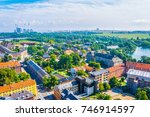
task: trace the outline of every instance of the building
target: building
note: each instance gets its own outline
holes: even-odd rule
[[[16,83],[4,86],[0,86],[0,96],[3,97],[7,97],[12,96],[16,93],[22,93],[20,92],[26,91],[30,92],[35,96],[37,96],[37,89],[35,80],[29,79],[30,80],[23,81]]]
[[[125,65],[123,64],[121,65],[120,65],[108,68],[107,69],[109,72],[108,76],[108,80],[115,76],[116,77],[118,78],[124,75],[125,73]]]
[[[108,66],[106,67],[110,67],[119,65],[123,63],[123,60],[122,60],[118,57],[110,55],[110,54],[97,53],[96,52],[94,56],[96,61],[98,62],[102,62],[106,65]]]
[[[15,70],[18,74],[19,73],[21,72],[21,64],[17,61],[12,61],[10,62],[1,62],[0,65],[0,69],[7,68]]]
[[[24,49],[22,49],[18,52],[14,52],[4,46],[0,45],[0,53],[10,54],[13,58],[17,58],[20,57],[22,59],[26,58],[28,55],[28,54],[27,50],[23,48]]]
[[[15,46],[12,42],[8,41],[4,41],[0,44],[2,45],[9,49],[14,49],[15,47]]]
[[[28,69],[30,69],[33,74],[36,75],[42,82],[42,78],[46,76],[47,77],[49,77],[49,75],[46,71],[33,61],[32,60],[28,60],[30,61],[27,61]]]
[[[21,92],[14,93],[8,97],[14,100],[33,100],[34,99],[34,95],[30,92],[25,90]]]
[[[87,96],[91,95],[95,93],[97,93],[98,86],[97,88],[98,82],[97,81],[90,78],[88,78],[76,77],[76,81],[78,81],[79,87],[79,94],[86,94]]]
[[[73,53],[75,52],[72,50],[66,50],[64,53],[68,55],[72,54]]]
[[[135,62],[126,62],[126,71],[127,73],[129,69],[134,69],[139,70],[146,71],[150,72],[150,64],[139,63]]]
[[[77,76],[73,81],[62,84],[59,85],[54,88],[54,97],[58,100],[76,100],[82,97],[81,95],[88,96],[93,94],[97,92],[98,86],[97,88],[98,83],[97,81],[89,78],[84,78]]]
[[[68,90],[68,91],[73,93],[74,94],[78,94],[78,89],[79,91],[78,87],[79,89],[78,82],[74,80],[75,81],[68,82],[63,84],[57,85],[54,89],[54,97],[58,100],[63,100],[64,98],[63,92],[64,90]]]
[[[70,69],[70,71],[73,76],[77,75],[77,72],[80,70],[87,71],[85,72],[90,72],[94,70],[94,68],[87,65],[82,66],[73,68]]]
[[[5,53],[6,54],[7,53],[8,54],[12,53],[12,51],[6,47],[2,45],[0,45],[0,51],[1,53]]]
[[[94,52],[88,52],[86,55],[86,60],[87,62],[94,61]]]
[[[137,88],[139,87],[142,88],[146,87],[150,87],[150,72],[138,70],[133,69],[129,69],[129,71],[127,73],[127,85],[131,92],[134,93],[135,93]]]
[[[109,76],[109,71],[106,69],[100,69],[102,70],[94,71],[89,73],[90,77],[91,78],[99,82],[105,83],[103,82],[108,82]]]

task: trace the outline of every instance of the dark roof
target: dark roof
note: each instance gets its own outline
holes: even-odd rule
[[[70,93],[67,97],[66,95],[66,100],[78,100],[78,98],[72,93]]]
[[[95,53],[95,57],[96,56],[108,59],[113,59],[115,57],[109,54],[97,53]]]
[[[48,75],[48,73],[37,64],[33,61],[32,60],[28,60],[30,61],[27,61],[27,63],[34,71],[35,72],[39,73],[44,77],[46,75]]]

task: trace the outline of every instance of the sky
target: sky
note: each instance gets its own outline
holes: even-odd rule
[[[97,28],[101,29],[102,30],[150,30],[150,0],[95,0],[0,0],[0,32],[12,32],[15,28],[16,26],[26,28],[32,28],[34,31],[43,32],[61,30],[93,30]]]

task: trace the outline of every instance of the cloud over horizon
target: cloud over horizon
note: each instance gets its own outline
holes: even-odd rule
[[[139,0],[131,0],[133,1],[127,0],[0,0],[0,32],[7,31],[11,31],[15,28],[15,24],[22,27],[28,28],[32,28],[37,31],[60,30],[75,30],[90,29],[94,29],[98,27],[101,29],[110,29],[135,30],[140,30],[138,29],[145,30],[150,30],[150,18],[149,14],[150,8],[148,4],[150,4],[150,0],[143,0],[142,2]]]

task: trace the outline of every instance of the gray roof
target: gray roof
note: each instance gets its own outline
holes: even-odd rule
[[[33,61],[32,60],[28,60],[30,61],[27,61],[27,64],[35,71],[33,72],[38,72],[36,73],[41,74],[41,76],[45,77],[43,76],[48,75],[49,77],[48,73],[37,64]]]
[[[104,69],[96,71],[93,72],[90,72],[90,74],[95,76],[103,74],[109,72],[108,70]]]
[[[127,73],[127,74],[131,75],[135,75],[141,77],[150,78],[150,72],[138,70],[133,69],[129,69]]]

